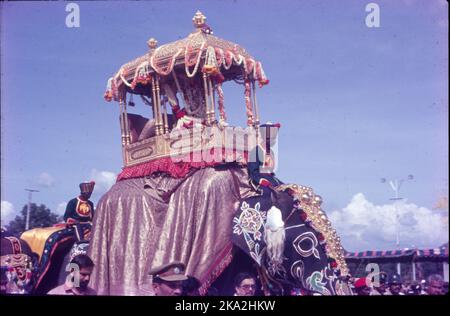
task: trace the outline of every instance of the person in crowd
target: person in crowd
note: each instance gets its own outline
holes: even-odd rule
[[[152,284],[155,296],[181,296],[183,293],[183,282],[189,279],[185,274],[185,265],[180,262],[172,262],[152,269],[149,273],[152,277]]]
[[[48,295],[68,295],[85,296],[89,296],[96,295],[96,291],[89,286],[90,277],[94,268],[94,264],[92,260],[86,254],[81,254],[74,257],[70,262],[70,267],[71,269],[65,283],[55,288],[48,292]]]
[[[420,281],[421,289],[421,295],[427,295],[426,286],[426,281],[427,280],[423,279]]]
[[[390,276],[388,284],[389,287],[387,291],[387,295],[395,295],[393,296],[401,295],[405,295],[402,290],[402,285],[403,283],[401,278],[400,275],[394,273]]]
[[[422,289],[421,284],[417,282],[412,282],[407,290],[406,295],[413,295],[411,296],[421,295]]]
[[[449,282],[444,282],[443,291],[443,295],[447,295],[448,294],[449,286]]]
[[[434,275],[430,275],[427,279],[427,294],[430,295],[440,295],[444,294],[444,281],[442,277],[441,276],[437,274],[432,274]]]
[[[371,293],[371,289],[368,285],[367,282],[366,277],[362,277],[355,280],[354,287],[355,293],[359,296],[369,296]]]
[[[79,184],[80,190],[80,194],[78,197],[74,198],[68,202],[64,215],[64,220],[69,224],[79,223],[86,222],[91,222],[93,218],[94,214],[94,205],[89,199],[91,196],[94,189],[95,184],[94,180],[90,182],[84,182]]]
[[[88,241],[90,238],[93,216],[94,218],[94,204],[89,199],[91,196],[94,189],[95,184],[94,180],[89,182],[84,182],[79,184],[80,190],[80,194],[78,197],[74,198],[68,202],[65,212],[63,217],[66,224],[71,225],[74,229],[76,237],[78,241]]]
[[[243,273],[239,273],[235,278],[235,283],[234,281],[235,289],[234,296],[253,296],[255,295],[256,287],[256,280],[254,276],[248,273],[244,272]]]
[[[374,276],[372,286],[371,294],[369,294],[373,296],[382,295],[386,295],[387,287],[387,281],[388,277],[386,272],[380,272],[379,274]]]

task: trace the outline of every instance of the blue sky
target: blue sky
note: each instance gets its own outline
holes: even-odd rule
[[[25,188],[39,189],[32,201],[45,204],[53,211],[61,211],[65,202],[77,195],[79,182],[94,179],[98,183],[93,199],[94,203],[108,189],[122,166],[117,104],[104,102],[103,97],[107,79],[125,63],[147,52],[147,39],[154,37],[162,44],[187,36],[192,30],[191,18],[198,9],[204,13],[216,36],[238,43],[263,63],[270,84],[257,92],[263,121],[280,122],[278,175],[283,181],[311,186],[324,200],[324,208],[328,213],[352,215],[352,203],[363,203],[362,198],[376,206],[390,205],[389,199],[393,193],[388,185],[380,183],[379,178],[396,179],[412,174],[416,177],[402,187],[401,193],[412,206],[430,211],[420,216],[434,216],[442,229],[436,237],[422,246],[431,246],[449,239],[441,234],[448,232],[448,210],[432,210],[438,198],[448,195],[448,9],[446,1],[374,1],[380,6],[380,28],[368,28],[365,24],[367,1],[186,1],[78,2],[80,9],[80,28],[66,28],[66,2],[1,2],[1,180],[2,223],[10,218],[28,202]],[[240,125],[245,123],[243,88],[230,83],[224,86],[226,110],[231,122]],[[369,235],[359,244],[350,235],[347,221],[336,215],[338,233],[349,237],[343,239],[344,247],[355,249],[391,247],[391,236],[380,238]],[[421,234],[404,237],[406,247],[420,242]],[[412,223],[405,221],[405,235]],[[411,207],[411,214],[423,214]]]

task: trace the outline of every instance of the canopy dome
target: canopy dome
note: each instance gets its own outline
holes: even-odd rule
[[[205,23],[206,17],[198,10],[193,19],[195,30],[185,38],[158,47],[156,39],[152,38],[147,42],[149,49],[148,53],[123,65],[113,77],[112,84],[118,87],[124,84],[128,87],[128,91],[134,93],[140,93],[139,89],[135,89],[138,84],[147,84],[152,76],[158,75],[167,80],[171,80],[171,72],[176,70],[177,74],[184,72],[188,78],[194,77],[198,71],[220,77],[220,81],[246,79],[259,82],[260,86],[267,84],[268,82],[260,62],[256,61],[244,48],[232,42],[214,36],[209,26]]]

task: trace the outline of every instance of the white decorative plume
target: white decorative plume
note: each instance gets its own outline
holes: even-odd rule
[[[267,214],[267,220],[265,226],[264,235],[264,239],[266,243],[267,247],[267,252],[269,259],[272,264],[279,265],[282,263],[283,259],[285,236],[284,221],[283,223],[281,210],[274,206],[272,206],[269,210]]]
[[[284,223],[282,219],[282,217],[281,210],[274,206],[272,206],[269,210],[267,214],[266,228],[272,230],[270,231],[275,231],[282,227],[284,227]]]

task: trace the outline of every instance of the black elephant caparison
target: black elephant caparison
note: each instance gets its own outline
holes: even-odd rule
[[[340,267],[331,255],[329,249],[337,244],[327,245],[330,238],[325,238],[323,229],[319,229],[317,215],[305,212],[305,205],[313,199],[315,195],[300,197],[292,190],[288,188],[281,188],[277,190],[270,190],[269,194],[249,198],[240,202],[239,209],[233,220],[233,228],[232,241],[258,264],[261,280],[270,288],[277,288],[283,291],[289,288],[300,288],[307,294],[334,295],[350,295],[351,291],[342,274],[342,262]],[[272,222],[280,222],[279,226],[274,229],[269,228]],[[324,214],[316,208],[313,212]]]

